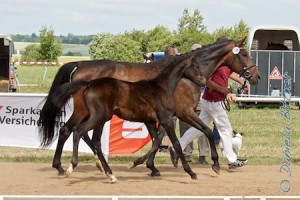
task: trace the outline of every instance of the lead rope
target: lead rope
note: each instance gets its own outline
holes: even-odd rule
[[[229,111],[230,111],[230,105],[229,101],[225,98],[221,103],[223,109]]]
[[[226,98],[226,96],[223,102],[222,100],[222,108],[225,110],[230,111],[230,103]],[[247,80],[245,80],[243,85],[242,86],[240,91],[243,92],[243,91],[246,86]]]

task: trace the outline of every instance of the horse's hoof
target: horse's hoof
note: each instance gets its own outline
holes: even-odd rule
[[[196,174],[192,174],[191,177],[193,180],[197,180],[198,179]]]
[[[67,170],[65,174],[66,177],[70,177],[72,173],[71,171]]]
[[[131,169],[137,166],[132,162],[133,163],[128,163],[130,164],[126,167],[129,169]]]
[[[71,163],[68,169],[67,169],[65,173],[66,177],[68,177],[72,174],[73,170],[72,164]]]
[[[152,171],[151,176],[155,177],[153,176],[161,176],[160,172],[158,171],[157,172],[153,172]]]
[[[117,178],[112,174],[107,174],[107,176],[111,179],[111,183],[116,183],[117,182]]]
[[[220,166],[211,165],[213,171],[217,173],[218,175],[220,172]]]
[[[58,174],[58,176],[64,176],[65,175],[65,171],[63,170],[64,171],[59,171]]]

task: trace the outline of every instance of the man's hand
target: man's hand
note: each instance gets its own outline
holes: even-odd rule
[[[229,101],[234,101],[235,103],[236,99],[236,95],[231,93],[229,93],[226,95],[226,99]]]

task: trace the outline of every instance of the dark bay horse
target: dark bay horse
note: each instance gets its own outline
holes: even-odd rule
[[[287,50],[287,51],[289,50],[287,46],[283,44],[279,43],[268,42],[268,44],[265,50]]]
[[[239,48],[241,52],[233,53],[232,50],[235,47],[242,47],[242,41],[238,42],[234,41],[225,41],[221,42],[217,42],[202,48],[200,52],[199,50],[193,52],[194,57],[193,61],[197,68],[205,71],[201,72],[204,77],[209,77],[218,66],[223,65],[228,65],[236,72],[246,77],[252,83],[257,83],[259,75],[258,69],[254,65],[247,52],[243,48]],[[174,102],[180,102],[175,104],[176,110],[176,115],[181,119],[189,123],[204,132],[212,132],[206,126],[202,126],[201,122],[194,111],[194,109],[198,102],[199,98],[199,94],[198,87],[192,84],[185,79],[181,79],[181,81],[185,86],[175,90],[174,96]],[[53,165],[54,168],[55,166],[62,175],[65,171],[61,168],[60,157],[62,149],[62,146],[59,145],[61,140],[66,140],[70,133],[71,128],[77,123],[69,121],[61,130],[59,142],[57,147]],[[47,127],[48,123],[41,123],[41,128],[43,143],[46,147],[46,143],[52,143],[53,135],[47,133],[51,132],[51,127]],[[195,88],[191,90],[191,91],[189,96],[185,96],[180,93],[190,91],[191,88]],[[51,103],[44,106],[42,112],[46,110],[50,106],[52,110]],[[52,117],[48,115],[41,115],[40,118],[42,121],[46,119],[42,117]],[[85,104],[79,104],[74,101],[74,105],[81,105],[85,109]],[[47,99],[51,101],[51,89]],[[79,109],[78,113],[85,113],[84,109]],[[77,118],[72,115],[73,121]],[[146,166],[150,168],[149,161]],[[175,95],[177,90],[180,95]],[[156,65],[151,66],[159,66],[156,61]],[[69,132],[68,134],[61,134],[63,133]],[[207,72],[207,68],[211,70]],[[97,75],[101,77],[101,73]],[[43,127],[46,131],[43,132]],[[54,86],[50,89],[56,88]],[[86,115],[80,115],[84,117]],[[59,159],[56,159],[58,155]],[[94,73],[91,77],[95,75]]]

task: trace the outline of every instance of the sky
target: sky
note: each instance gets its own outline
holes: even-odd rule
[[[116,34],[134,30],[141,30],[148,31],[158,25],[166,26],[170,30],[177,30],[178,19],[183,16],[183,9],[188,9],[191,16],[196,8],[204,18],[203,23],[211,33],[218,28],[223,27],[231,27],[238,23],[240,20],[244,20],[249,27],[253,27],[257,25],[287,25],[294,26],[300,29],[300,0],[146,0],[42,0],[0,0],[0,33],[13,34],[30,34],[34,33],[39,34],[39,30],[43,27],[52,27],[55,35],[66,35],[70,33],[77,35],[92,35],[105,32]]]

